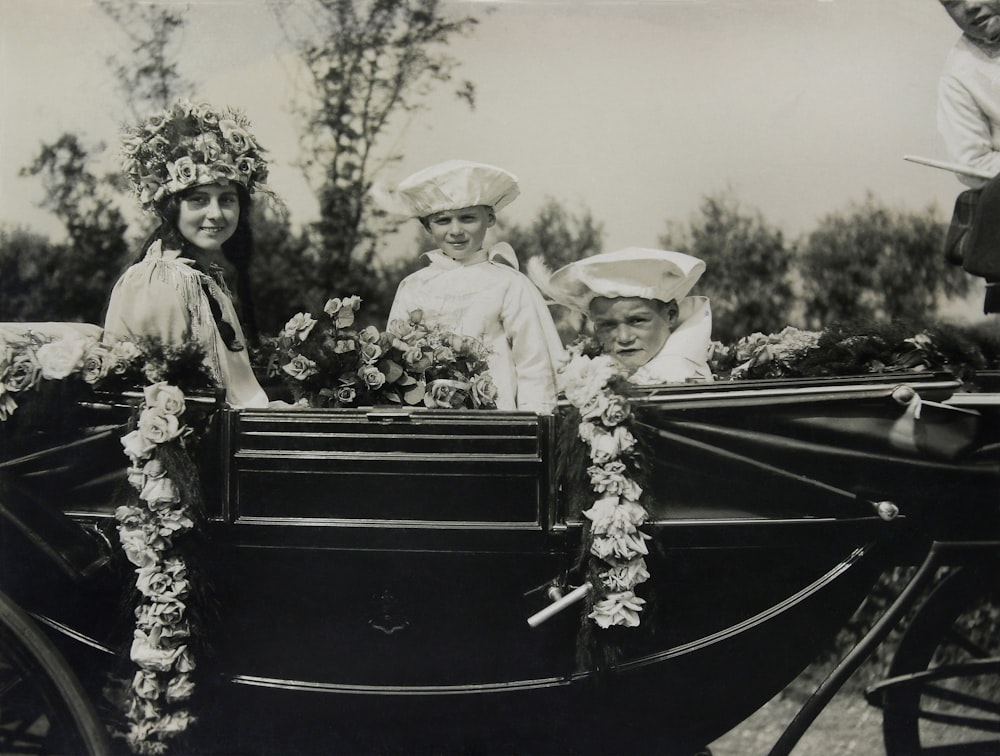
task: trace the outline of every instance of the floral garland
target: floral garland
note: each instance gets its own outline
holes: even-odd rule
[[[185,558],[175,550],[175,540],[195,527],[194,512],[172,476],[171,466],[164,458],[164,450],[171,445],[182,446],[189,429],[179,420],[185,411],[185,398],[182,390],[163,382],[146,387],[136,429],[121,438],[124,451],[129,460],[128,479],[138,495],[135,501],[115,509],[120,544],[127,559],[135,566],[135,586],[139,595],[130,658],[137,668],[125,697],[125,715],[129,726],[124,736],[135,754],[161,754],[167,752],[166,740],[183,733],[194,719],[185,705],[195,689],[191,674],[197,666],[189,645],[191,628],[187,603],[191,590]]]
[[[78,333],[46,334],[44,330],[27,324],[22,331],[0,332],[0,421],[8,421],[19,407],[18,399],[58,383],[81,386],[91,391],[127,388],[165,380],[193,387],[210,387],[213,383],[204,364],[202,351],[195,345],[168,347],[154,339],[120,340],[112,344],[102,343],[97,336]]]
[[[821,331],[808,331],[789,326],[773,334],[753,333],[729,345],[713,341],[709,351],[709,365],[717,379],[739,380],[790,377],[818,377],[900,372],[946,371],[963,380],[973,380],[977,371],[995,369],[1000,365],[1000,337],[989,323],[982,327],[939,324],[921,327],[906,323],[847,323],[829,327]]]
[[[282,378],[289,386],[294,398],[314,407],[348,407],[391,404],[437,408],[460,408],[495,409],[497,390],[487,369],[488,350],[480,340],[425,325],[421,311],[411,312],[409,321],[393,320],[383,333],[372,325],[356,331],[353,327],[362,300],[357,296],[329,299],[320,317],[301,311],[290,319],[277,337],[265,343],[266,371],[269,376]]]
[[[591,357],[578,345],[569,349],[570,360],[559,370],[560,388],[568,400],[579,412],[578,436],[588,445],[591,464],[587,469],[592,489],[597,498],[593,506],[583,512],[588,521],[584,537],[586,551],[597,560],[591,560],[588,572],[591,582],[589,618],[598,626],[605,629],[615,626],[637,627],[645,600],[635,594],[636,587],[650,578],[644,557],[649,553],[645,542],[651,537],[639,529],[647,520],[648,512],[641,503],[643,491],[634,479],[634,469],[637,462],[637,443],[627,425],[633,415],[628,401],[615,387],[623,387],[627,374],[613,358],[605,355]]]

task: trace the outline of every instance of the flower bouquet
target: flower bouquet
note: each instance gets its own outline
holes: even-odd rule
[[[358,296],[328,299],[322,315],[299,312],[289,320],[277,337],[265,342],[266,375],[281,378],[290,389],[295,400],[313,407],[349,407],[383,405],[423,406],[430,408],[460,408],[495,409],[497,392],[487,368],[488,351],[480,340],[424,324],[421,311],[412,312],[408,320],[393,320],[383,333],[373,326],[355,330],[354,322],[362,300]]]

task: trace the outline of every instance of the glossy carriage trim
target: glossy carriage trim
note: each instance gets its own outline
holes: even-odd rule
[[[458,685],[418,686],[369,685],[272,678],[245,674],[234,675],[230,680],[237,685],[305,692],[345,695],[404,696],[443,696],[492,694],[563,687],[590,677],[592,672],[576,672],[569,675],[490,683],[473,683]],[[759,613],[723,630],[681,645],[618,664],[617,669],[623,672],[643,668],[693,653],[734,638],[746,631],[766,623],[814,596],[859,563],[868,552],[869,547],[859,547],[825,574],[799,591]]]
[[[950,395],[963,384],[949,376],[903,373],[894,375],[860,376],[856,378],[763,379],[705,384],[674,385],[644,388],[641,394],[630,396],[630,401],[637,404],[681,404],[709,402],[711,406],[730,406],[746,403],[758,406],[783,403],[810,402],[829,400],[850,400],[889,397],[899,386],[909,386],[919,391]],[[564,399],[560,406],[569,406]]]
[[[32,612],[31,616],[36,620],[71,639],[98,651],[113,656],[117,655],[116,651],[81,632],[77,631],[70,627],[47,616]]]

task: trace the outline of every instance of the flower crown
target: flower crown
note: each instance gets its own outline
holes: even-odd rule
[[[263,150],[249,131],[250,123],[242,113],[232,109],[216,110],[207,104],[193,104],[186,100],[180,100],[169,109],[153,115],[144,122],[126,129],[122,137],[123,172],[131,184],[142,209],[149,209],[167,197],[191,187],[205,184],[233,182],[244,186],[251,195],[257,188],[264,188],[267,176],[267,165]]]

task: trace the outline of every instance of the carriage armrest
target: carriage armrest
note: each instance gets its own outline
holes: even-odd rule
[[[88,531],[57,508],[50,506],[39,506],[38,502],[20,492],[7,473],[0,469],[0,542],[5,529],[12,526],[21,532],[33,546],[48,557],[73,579],[79,581],[91,577],[110,561],[110,547],[107,541],[96,532]]]
[[[92,338],[100,341],[104,331],[100,326],[88,323],[70,322],[0,322],[0,337],[11,339],[22,337],[29,332],[50,338]]]

